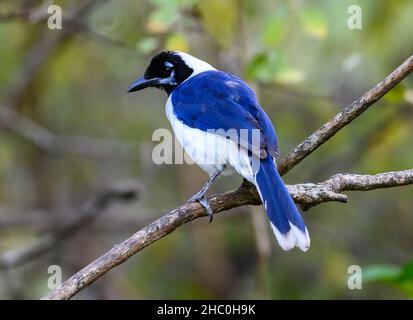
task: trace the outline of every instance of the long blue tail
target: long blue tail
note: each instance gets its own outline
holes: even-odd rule
[[[260,161],[260,167],[255,176],[255,182],[271,224],[273,230],[279,244],[284,250],[289,250],[297,246],[303,251],[307,251],[310,245],[310,240],[308,232],[303,220],[296,206],[278,172],[272,157],[268,157]]]

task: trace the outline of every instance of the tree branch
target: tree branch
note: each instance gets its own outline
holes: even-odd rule
[[[120,264],[142,249],[170,233],[180,226],[195,219],[206,215],[204,209],[197,203],[188,203],[165,215],[137,232],[120,244],[116,246],[67,280],[58,288],[46,295],[43,299],[69,299],[77,293],[95,281],[106,272]],[[401,65],[382,81],[356,101],[346,107],[330,121],[325,124],[283,158],[278,165],[281,174],[286,173],[322,144],[366,110],[413,71],[413,54]],[[321,184],[305,184],[289,187],[293,197],[296,201],[306,208],[322,202],[331,201],[346,202],[347,198],[339,192],[347,190],[368,190],[409,184],[413,184],[413,170],[408,170],[397,172],[387,173],[371,176],[349,175],[341,174],[334,176]],[[235,191],[217,195],[209,199],[214,213],[245,205],[257,205],[261,202],[255,189],[250,183],[243,183],[240,188]]]
[[[347,196],[341,193],[345,191],[366,191],[383,188],[388,188],[413,184],[413,169],[401,171],[389,172],[373,175],[341,174],[337,174],[323,182],[315,184],[311,183],[299,184],[287,187],[295,201],[300,204],[303,210],[307,210],[312,207],[321,203],[333,201],[342,202],[347,202]]]
[[[347,106],[331,120],[326,123],[286,155],[279,163],[278,167],[280,174],[284,174],[289,171],[315,150],[321,145],[337,133],[341,129],[347,125],[360,115],[381,98],[389,91],[393,88],[413,71],[413,54],[403,63],[373,88],[367,92],[357,100]]]
[[[188,203],[165,215],[140,230],[120,244],[115,246],[110,250],[77,273],[62,284],[62,286],[48,294],[42,299],[68,299],[95,281],[106,272],[124,262],[132,256],[146,247],[170,233],[180,226],[195,219],[206,216],[204,209],[198,203]],[[347,196],[339,193],[343,191],[360,190],[364,191],[413,184],[413,170],[398,171],[372,175],[338,174],[321,183],[316,184],[311,183],[288,186],[290,192],[296,202],[302,205],[310,207],[324,202],[333,201],[347,202]],[[214,214],[244,205],[256,205],[261,204],[259,196],[249,184],[242,184],[238,190],[218,195],[209,199]]]

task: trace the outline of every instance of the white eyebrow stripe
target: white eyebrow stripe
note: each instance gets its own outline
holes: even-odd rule
[[[167,61],[166,60],[165,65],[166,67],[170,68],[174,66],[173,64]]]

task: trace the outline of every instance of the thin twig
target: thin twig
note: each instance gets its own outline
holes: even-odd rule
[[[345,191],[367,191],[382,188],[388,188],[413,184],[413,169],[408,170],[382,173],[374,175],[338,174],[335,175],[321,183],[307,183],[288,186],[288,189],[295,201],[300,204],[303,210],[307,210],[312,207],[324,202],[334,201],[341,202],[347,202],[347,196],[341,193]]]

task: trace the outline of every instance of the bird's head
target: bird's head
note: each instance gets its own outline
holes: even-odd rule
[[[211,65],[186,53],[175,51],[163,51],[153,57],[143,76],[134,81],[128,89],[128,92],[134,92],[149,87],[154,87],[165,90],[169,94],[180,84],[189,78],[199,73],[210,70],[215,70]]]

